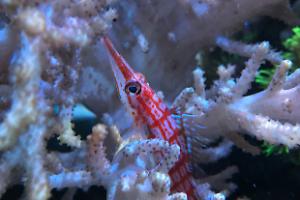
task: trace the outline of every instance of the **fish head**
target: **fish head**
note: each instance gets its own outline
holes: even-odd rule
[[[110,58],[111,65],[117,87],[122,103],[128,108],[133,115],[141,115],[144,111],[143,107],[143,103],[147,100],[153,98],[154,92],[148,83],[143,74],[134,71],[124,58],[123,58],[115,48],[110,40],[107,36],[103,36],[102,40]]]

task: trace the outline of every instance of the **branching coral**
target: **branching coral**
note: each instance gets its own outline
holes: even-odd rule
[[[35,82],[44,90],[45,98],[52,98],[51,104],[59,104],[60,108],[56,128],[56,132],[61,133],[60,140],[72,146],[79,147],[81,143],[78,137],[75,137],[71,127],[71,114],[72,108],[80,94],[76,94],[79,73],[82,65],[80,59],[80,55],[81,49],[91,43],[95,38],[101,34],[108,28],[110,23],[116,16],[115,10],[108,7],[109,5],[104,1],[80,1],[76,2],[65,0],[67,1],[49,1],[35,2],[13,1],[3,1],[1,6],[7,10],[7,16],[14,21],[7,25],[7,34],[13,31],[17,31],[16,26],[21,30],[26,37],[39,39],[40,43],[36,47],[41,55],[38,59],[36,53],[31,53],[32,59],[27,62],[38,62],[45,67],[43,69],[35,68],[27,71],[28,82],[24,81],[25,84],[31,85],[30,78],[38,79],[42,79]],[[34,107],[29,105],[30,98],[27,104],[22,105],[28,109]],[[11,117],[6,117],[17,124],[21,124]],[[15,72],[16,80],[18,77],[18,71]],[[23,57],[26,57],[29,52],[25,52]],[[30,117],[34,118],[34,113],[32,112]],[[19,96],[12,99],[22,99]],[[28,98],[35,93],[31,92]],[[27,120],[31,119],[28,117],[23,117]],[[37,74],[30,74],[31,71]],[[11,112],[15,111],[12,108]],[[5,132],[8,131],[1,129]]]
[[[29,1],[19,0],[1,0],[1,12],[7,19],[1,28],[0,37],[0,121],[0,197],[4,194],[8,187],[18,183],[25,184],[27,199],[49,199],[52,189],[69,188],[71,197],[75,188],[85,189],[93,185],[106,187],[109,199],[187,199],[186,194],[180,193],[170,194],[171,180],[167,173],[179,157],[179,147],[161,140],[143,138],[131,128],[135,125],[125,117],[124,109],[118,109],[113,98],[114,87],[107,72],[103,51],[96,41],[111,27],[111,23],[117,19],[116,11],[111,5],[116,5],[120,12],[112,38],[118,38],[124,54],[130,62],[141,70],[148,66],[144,71],[148,75],[163,66],[155,76],[148,76],[155,86],[162,85],[168,101],[178,92],[168,81],[173,80],[178,89],[187,83],[185,78],[190,76],[194,53],[201,47],[206,47],[212,44],[217,37],[217,45],[229,52],[250,58],[238,79],[234,79],[235,69],[233,65],[218,67],[219,78],[210,89],[206,89],[203,69],[198,68],[193,72],[194,80],[194,88],[186,88],[175,100],[171,107],[180,114],[173,116],[183,123],[183,130],[187,135],[191,165],[197,185],[197,191],[202,199],[223,199],[236,188],[235,184],[226,182],[237,170],[233,165],[217,174],[208,174],[201,168],[203,164],[212,163],[230,154],[233,144],[256,155],[260,149],[249,144],[239,133],[247,133],[274,144],[284,144],[291,148],[299,146],[299,106],[297,102],[299,95],[299,69],[286,77],[286,73],[291,63],[281,58],[280,54],[271,50],[267,42],[255,45],[246,45],[218,35],[232,33],[245,21],[261,15],[276,16],[277,7],[281,6],[286,14],[277,16],[286,21],[297,22],[285,0],[265,0],[256,4],[249,0],[241,1],[191,1],[143,1],[139,2],[125,1],[114,4],[114,1],[78,0]],[[103,120],[106,124],[96,125],[86,140],[76,135],[73,129],[72,116],[74,104],[85,102],[100,116],[111,107],[115,111],[111,120],[104,114]],[[265,59],[278,66],[271,82],[265,90],[256,94],[246,95],[257,71]],[[71,147],[70,153],[51,151],[45,147],[50,138],[55,138]],[[151,24],[156,24],[160,31],[153,31]],[[97,97],[95,102],[91,96]],[[219,138],[223,138],[213,146]],[[92,46],[95,42],[99,47]]]
[[[38,94],[36,91],[39,86],[41,70],[41,66],[39,60],[38,46],[37,46],[40,41],[29,41],[24,35],[23,44],[24,49],[20,54],[19,58],[14,65],[14,76],[12,80],[14,85],[13,86],[14,89],[12,107],[6,115],[5,119],[2,123],[0,129],[1,130],[0,137],[0,148],[3,149],[7,148],[15,143],[19,136],[30,124],[34,124],[37,120],[39,113],[36,108],[38,100]],[[30,46],[29,43],[34,43]]]
[[[204,0],[197,1],[193,0],[162,1],[158,0],[150,1],[136,1],[129,0],[120,2],[119,14],[119,18],[115,24],[114,30],[112,34],[121,45],[117,48],[138,71],[143,71],[154,87],[168,94],[167,98],[171,101],[180,91],[180,87],[190,84],[189,77],[193,70],[195,64],[194,57],[196,53],[200,49],[212,47],[217,36],[226,34],[228,36],[243,28],[244,22],[254,20],[260,16],[271,16],[275,18],[283,20],[288,23],[295,24],[300,23],[292,11],[287,0],[266,0],[260,1],[246,0],[242,1],[230,0],[225,1],[219,0],[210,1]],[[142,36],[147,42],[147,54],[143,52],[145,42],[139,42]],[[171,79],[177,87],[175,88],[166,81]],[[177,77],[184,77],[184,81]],[[123,34],[128,31],[131,34]],[[155,73],[157,76],[150,76]]]
[[[44,160],[43,158],[45,153],[44,146],[44,140],[48,133],[47,130],[47,113],[50,109],[43,99],[43,95],[39,89],[41,66],[38,59],[39,53],[38,45],[40,40],[33,40],[29,42],[29,39],[23,36],[23,48],[19,56],[14,65],[14,72],[15,76],[13,80],[14,82],[15,93],[13,97],[12,107],[1,125],[1,148],[4,149],[11,148],[11,150],[4,153],[2,162],[4,163],[4,171],[9,176],[18,165],[22,166],[25,171],[28,178],[27,181],[28,199],[47,199],[50,194],[50,189],[48,186],[47,174],[44,168]],[[9,179],[2,179],[3,183],[2,182],[1,193],[6,188],[7,184],[10,184]]]
[[[8,38],[3,44],[7,45],[12,42],[14,36],[18,39],[13,42],[21,41],[21,50],[5,48],[0,49],[9,51],[0,59],[5,59],[1,68],[1,77],[11,77],[1,80],[1,112],[0,137],[1,167],[0,196],[4,193],[7,187],[15,183],[25,180],[28,199],[49,199],[51,188],[49,184],[48,171],[45,167],[48,162],[45,157],[52,158],[45,150],[45,140],[53,137],[54,133],[61,133],[62,141],[67,143],[71,146],[80,147],[82,143],[74,134],[71,125],[71,118],[72,108],[78,96],[75,92],[80,66],[80,54],[81,48],[89,44],[92,39],[107,29],[115,14],[113,9],[104,10],[108,3],[100,1],[87,1],[81,5],[82,2],[60,1],[29,2],[21,1],[1,1],[1,7],[11,22],[5,25],[2,38]],[[54,105],[59,107],[58,113],[54,113]],[[53,161],[52,165],[54,169],[60,168]],[[6,66],[7,60],[11,60],[10,67]],[[12,94],[6,91],[11,88]],[[9,54],[15,50],[15,55]],[[10,48],[16,47],[11,44]],[[90,24],[86,23],[91,20]]]
[[[169,163],[174,163],[178,159],[179,153],[179,147],[175,144],[170,146],[167,142],[156,139],[150,140],[132,141],[122,147],[115,155],[111,163],[106,157],[104,140],[108,132],[107,127],[103,125],[98,125],[93,128],[93,133],[88,136],[87,151],[87,167],[86,171],[62,172],[49,176],[50,184],[53,188],[74,187],[86,187],[93,184],[106,186],[108,190],[108,199],[186,199],[186,195],[178,193],[169,196],[171,183],[167,172],[173,166]],[[168,159],[160,160],[160,155]]]
[[[239,78],[235,80],[231,77],[234,69],[230,66],[226,68],[220,66],[218,70],[219,76],[219,80],[215,81],[213,85],[209,90],[205,91],[202,89],[195,90],[202,92],[195,93],[192,88],[188,94],[186,88],[175,102],[174,107],[181,107],[182,111],[201,116],[188,121],[186,127],[190,133],[193,145],[206,144],[221,136],[234,141],[236,145],[254,154],[258,154],[258,149],[250,145],[241,137],[235,134],[240,133],[247,133],[256,136],[258,139],[267,141],[273,144],[283,144],[292,148],[299,145],[299,117],[297,101],[299,94],[298,83],[294,77],[299,76],[297,71],[288,76],[285,74],[291,65],[291,61],[283,60],[270,55],[274,54],[269,50],[269,46],[266,42],[252,46],[239,44],[237,48],[237,42],[232,42],[228,39],[222,38],[217,41],[220,46],[225,49],[233,52],[251,56]],[[265,59],[276,62],[281,61],[267,89],[261,92],[250,95],[245,95],[249,89],[258,69]],[[196,88],[205,88],[203,80],[203,73],[199,68],[194,71]],[[192,130],[193,124],[200,124],[206,128]],[[181,102],[188,102],[181,105]],[[236,50],[231,49],[236,48]]]

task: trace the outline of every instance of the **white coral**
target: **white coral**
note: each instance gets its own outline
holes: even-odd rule
[[[85,171],[80,170],[67,172],[61,171],[55,174],[49,175],[49,183],[51,187],[60,189],[66,187],[79,187],[84,188],[94,184],[99,185],[104,185],[108,191],[108,199],[112,200],[123,199],[170,199],[186,199],[186,195],[178,194],[169,195],[170,191],[171,183],[170,177],[167,173],[177,160],[180,154],[180,150],[177,144],[170,145],[168,142],[158,139],[133,141],[125,145],[114,155],[112,162],[107,159],[105,150],[104,141],[108,133],[106,126],[102,125],[96,125],[93,129],[93,133],[88,136],[88,141],[87,145],[88,151],[87,155],[88,165]]]
[[[191,89],[185,89],[174,102],[187,102],[182,106],[185,112],[192,113],[200,116],[186,121],[186,126],[194,146],[195,158],[200,155],[197,146],[202,143],[206,144],[221,136],[231,140],[241,148],[254,154],[260,152],[257,148],[248,144],[238,133],[245,133],[256,136],[258,139],[267,141],[273,144],[283,144],[292,148],[298,146],[300,143],[299,135],[300,131],[299,127],[300,117],[298,110],[300,109],[297,102],[300,97],[299,88],[299,82],[295,80],[299,75],[298,70],[287,77],[287,71],[291,65],[291,61],[283,60],[269,48],[268,44],[264,42],[257,45],[246,45],[229,40],[225,38],[220,38],[217,42],[223,49],[246,56],[251,56],[239,78],[235,80],[230,76],[233,74],[233,69],[219,67],[219,73],[220,77],[209,90],[200,92],[202,94],[193,93]],[[250,95],[246,95],[260,65],[267,59],[275,63],[279,62],[279,65],[267,89],[261,92]],[[203,88],[203,81],[199,81],[197,76],[195,88]],[[187,90],[191,91],[188,96],[184,95]],[[205,128],[195,128],[200,124]],[[199,69],[194,70],[197,74]],[[202,93],[206,93],[205,98]]]

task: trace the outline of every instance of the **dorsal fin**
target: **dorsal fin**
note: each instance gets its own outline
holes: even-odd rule
[[[179,128],[186,139],[186,145],[189,156],[192,152],[192,147],[191,136],[197,132],[197,130],[200,131],[200,130],[205,128],[205,126],[200,125],[202,124],[197,124],[196,121],[197,118],[201,117],[201,115],[197,115],[184,113],[185,114],[172,114],[172,116],[176,123]]]
[[[198,119],[203,115],[199,115],[191,114],[184,113],[182,114],[172,114],[173,119],[176,121],[177,126],[185,131],[185,134],[189,135],[194,133],[198,130],[204,129],[206,127],[202,125],[198,123],[197,124],[197,119]]]

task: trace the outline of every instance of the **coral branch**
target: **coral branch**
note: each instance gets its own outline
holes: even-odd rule
[[[104,144],[104,140],[106,136],[108,133],[105,126],[100,124],[93,127],[93,129],[92,134],[88,136],[87,140],[89,149],[88,150],[88,164],[89,168],[94,176],[102,177],[100,176],[103,175],[108,174],[108,170],[110,167],[110,162],[107,160],[105,150]]]
[[[278,92],[283,89],[286,77],[286,74],[288,70],[291,66],[291,62],[287,60],[285,60],[281,62],[274,75],[271,82],[268,87],[267,90],[269,93],[273,93]]]
[[[84,171],[78,171],[74,172],[65,172],[60,174],[52,175],[49,176],[49,183],[51,187],[51,188],[55,188],[60,189],[67,187],[81,187],[83,188],[93,184],[93,182],[94,182],[90,172]]]
[[[244,95],[245,95],[247,91],[251,88],[251,82],[254,80],[256,73],[258,70],[263,61],[266,57],[268,53],[269,49],[269,44],[265,42],[260,44],[259,44],[252,54],[251,58],[247,61],[246,66],[242,73],[240,77],[236,82],[236,84],[233,89],[233,92],[235,96],[235,98],[239,98]]]
[[[253,55],[256,50],[258,46],[257,44],[253,45],[249,44],[245,44],[240,42],[233,41],[228,38],[223,36],[219,36],[216,40],[216,44],[224,50],[230,53],[231,53],[247,57],[251,57],[251,55]],[[279,64],[282,60],[281,54],[272,50],[269,50],[266,56],[266,59],[274,64]]]
[[[14,63],[14,75],[13,79],[14,85],[14,89],[12,106],[10,110],[6,115],[5,120],[1,123],[0,128],[0,150],[6,149],[15,144],[20,134],[25,131],[28,126],[36,121],[38,117],[38,111],[36,110],[37,96],[36,92],[40,80],[41,68],[39,60],[39,55],[37,46],[38,40],[30,41],[23,34],[22,40],[23,44],[23,48],[20,53],[18,60]]]
[[[205,98],[205,85],[204,81],[205,83],[204,72],[199,68],[198,68],[193,71],[194,79],[195,91],[197,95],[203,97],[201,98]]]
[[[284,89],[290,89],[295,87],[300,84],[300,69],[298,69],[295,71],[287,77],[285,82],[284,85]]]
[[[295,78],[299,76],[297,71],[290,75],[286,81],[286,73],[292,62],[285,60],[281,61],[272,51],[268,51],[268,46],[266,42],[259,45],[246,45],[222,38],[220,44],[227,50],[231,52],[239,52],[238,54],[251,57],[247,63],[240,77],[235,81],[230,78],[233,70],[219,67],[220,78],[208,91],[205,99],[195,93],[190,95],[189,101],[183,107],[185,108],[184,112],[192,113],[199,116],[187,120],[185,129],[192,140],[190,140],[192,147],[192,157],[197,158],[201,153],[207,151],[201,145],[207,146],[218,138],[223,137],[233,141],[238,147],[255,155],[260,152],[258,148],[247,143],[238,133],[247,133],[254,136],[258,139],[267,141],[273,144],[283,144],[293,148],[300,144],[300,139],[298,138],[300,127],[299,129],[300,115],[296,110],[300,109],[297,103],[299,96],[298,82]],[[260,65],[266,58],[276,63],[280,62],[271,82],[266,90],[252,95],[244,96],[249,88]],[[207,109],[200,109],[194,105],[206,105]],[[199,128],[199,124],[201,124],[203,128]],[[210,102],[205,104],[202,102]]]

